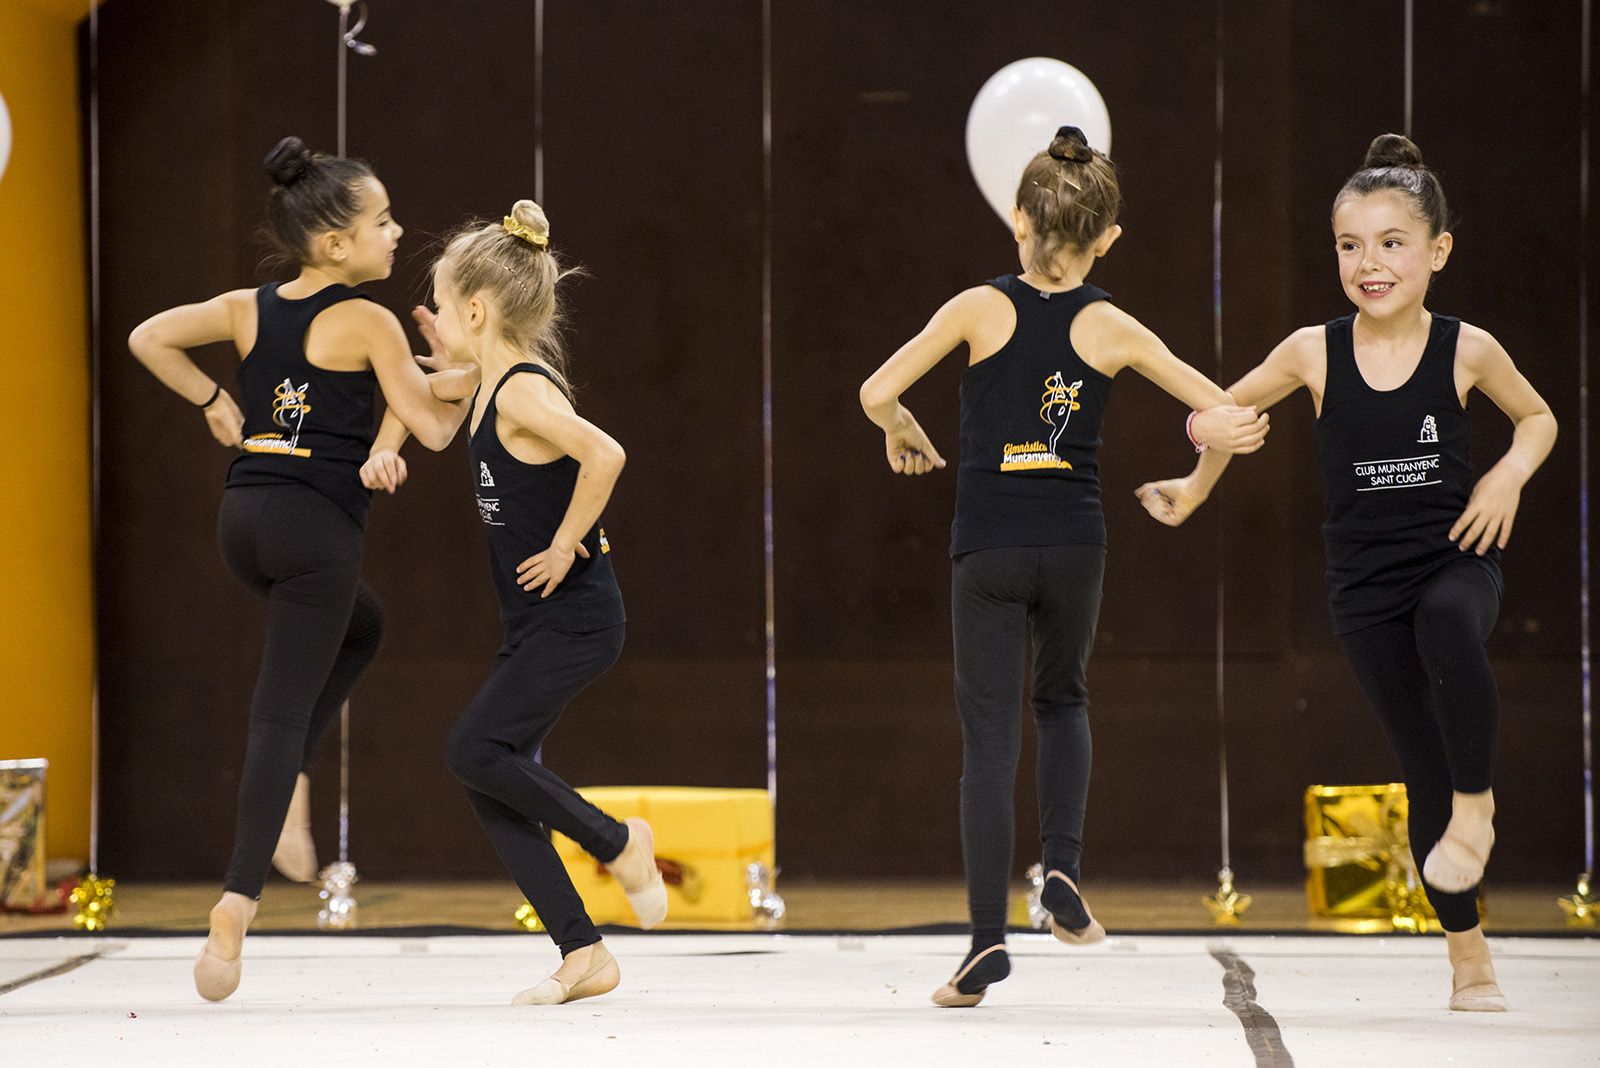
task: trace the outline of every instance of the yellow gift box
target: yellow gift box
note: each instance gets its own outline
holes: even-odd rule
[[[1334,925],[1354,930],[1396,930],[1423,932],[1436,925],[1436,915],[1426,899],[1409,843],[1405,784],[1391,783],[1378,785],[1342,786],[1312,785],[1304,794],[1305,847],[1308,903],[1312,916],[1340,921]]]
[[[721,926],[753,928],[759,925],[751,904],[750,864],[759,863],[770,873],[774,866],[773,811],[766,790],[681,787],[610,787],[580,788],[581,795],[618,820],[640,816],[652,825],[657,860],[667,885],[668,915],[665,926]],[[551,837],[592,919],[597,923],[636,925],[637,921],[618,882],[596,860],[563,835]]]

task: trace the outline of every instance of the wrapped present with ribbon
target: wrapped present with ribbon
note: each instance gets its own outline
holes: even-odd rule
[[[1436,916],[1427,901],[1409,844],[1406,789],[1403,783],[1355,786],[1310,786],[1304,794],[1305,846],[1308,905],[1312,916],[1335,921],[1331,926],[1354,931],[1402,931],[1421,933],[1437,926]]]
[[[46,885],[45,840],[45,781],[47,761],[42,759],[0,761],[0,911],[30,912],[59,911],[62,906],[58,895],[50,893]]]
[[[769,928],[781,920],[785,906],[775,890],[773,813],[766,790],[681,787],[591,787],[579,789],[580,794],[615,818],[643,817],[652,825],[657,863],[667,888],[668,914],[665,926]],[[594,922],[633,925],[637,922],[620,885],[603,866],[562,835],[551,838]],[[518,915],[519,925],[536,930],[537,917]]]

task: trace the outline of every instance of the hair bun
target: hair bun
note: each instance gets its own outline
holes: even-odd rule
[[[1062,161],[1083,163],[1091,160],[1094,154],[1087,141],[1086,137],[1079,128],[1072,126],[1061,126],[1047,150],[1051,157]]]
[[[291,136],[283,139],[268,153],[264,161],[264,168],[277,186],[289,186],[303,176],[310,167],[313,159],[312,153],[301,139]]]
[[[1423,158],[1419,148],[1408,138],[1398,134],[1386,133],[1378,136],[1371,142],[1364,161],[1364,168],[1405,167],[1419,169],[1424,168]]]
[[[546,215],[541,206],[532,200],[523,199],[516,202],[511,211],[511,217],[520,225],[527,228],[537,239],[548,240],[550,226]]]

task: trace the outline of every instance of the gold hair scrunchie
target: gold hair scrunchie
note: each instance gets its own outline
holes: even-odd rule
[[[541,249],[546,249],[548,245],[548,237],[537,233],[530,227],[511,216],[506,216],[503,220],[503,228],[510,234],[526,241],[535,247]]]

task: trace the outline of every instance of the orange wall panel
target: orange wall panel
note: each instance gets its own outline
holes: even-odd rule
[[[11,119],[12,150],[0,184],[0,351],[6,395],[0,420],[0,759],[44,757],[50,760],[47,800],[47,857],[88,857],[89,843],[93,630],[90,529],[90,383],[87,334],[84,215],[75,16],[49,6],[0,1],[0,91]]]

